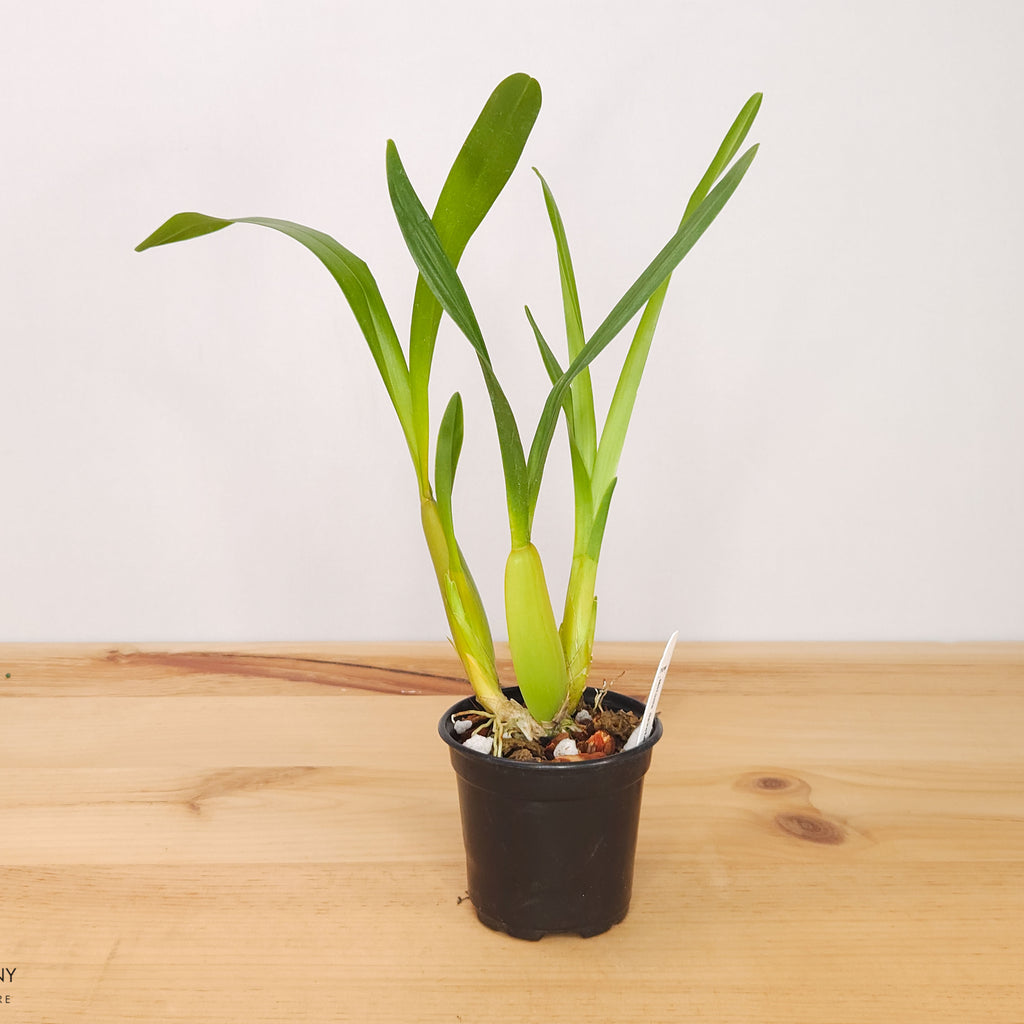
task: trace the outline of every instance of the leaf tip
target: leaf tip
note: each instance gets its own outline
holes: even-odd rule
[[[541,87],[539,81],[527,73],[519,72],[508,76],[496,87],[495,92],[507,88],[516,88],[521,89],[524,95],[532,97],[539,109],[542,98]]]
[[[194,212],[182,212],[174,215],[134,248],[137,253],[152,247],[190,239],[217,231],[234,223],[232,220],[214,217]]]

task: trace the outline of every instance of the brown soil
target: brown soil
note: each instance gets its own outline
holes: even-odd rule
[[[579,723],[572,720],[563,731],[538,741],[528,740],[521,736],[503,739],[502,756],[512,760],[536,762],[561,762],[591,760],[613,755],[621,750],[629,736],[641,721],[634,712],[617,710],[594,710],[592,706],[581,705],[591,714],[590,720]],[[554,758],[554,750],[558,742],[565,738],[573,738],[580,753],[574,756]],[[489,725],[479,731],[480,735],[488,736],[492,733]],[[465,715],[476,723],[483,721],[483,716]]]

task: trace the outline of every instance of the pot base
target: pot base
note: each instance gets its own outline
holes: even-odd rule
[[[479,921],[491,930],[505,933],[514,938],[529,941],[538,941],[548,934],[575,934],[582,938],[589,938],[604,933],[627,917],[628,906],[619,917],[601,924],[600,926],[587,928],[549,929],[527,928],[512,926],[496,917],[490,916],[476,907],[476,915]]]

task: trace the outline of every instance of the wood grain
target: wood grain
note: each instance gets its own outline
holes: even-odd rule
[[[551,936],[534,945],[491,933],[478,924],[467,901],[454,781],[435,725],[444,708],[464,692],[454,657],[444,645],[2,645],[0,653],[0,969],[0,1022],[270,1021],[545,1022],[567,1014],[593,1023],[694,1020],[727,1024],[1024,1022],[1024,750],[1024,645],[687,645],[680,647],[662,700],[666,732],[647,780],[632,909],[624,924],[592,940]],[[621,674],[618,688],[644,692],[661,646],[611,644],[598,650],[599,672]],[[345,727],[353,715],[370,726],[352,736]],[[379,750],[386,732],[398,749]]]
[[[448,642],[371,644],[367,643],[141,644],[0,644],[0,696],[109,696],[202,694],[245,696],[300,695],[339,696],[357,692],[410,695],[441,694],[465,695],[469,690],[459,660]],[[1022,645],[1009,643],[919,644],[875,643],[680,643],[675,650],[673,678],[691,693],[738,692],[863,692],[912,693],[938,689],[957,692],[968,675],[972,694],[1018,688]],[[663,647],[662,643],[596,643],[591,678],[610,681],[620,691],[645,697]],[[507,645],[497,644],[499,673],[508,686],[515,683]]]

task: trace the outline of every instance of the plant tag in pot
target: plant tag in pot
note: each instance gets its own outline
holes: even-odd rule
[[[654,720],[667,672],[674,652],[678,636],[678,631],[674,631],[667,644],[655,675],[640,724],[629,737],[622,750],[631,750],[644,741],[650,734],[653,728]]]

